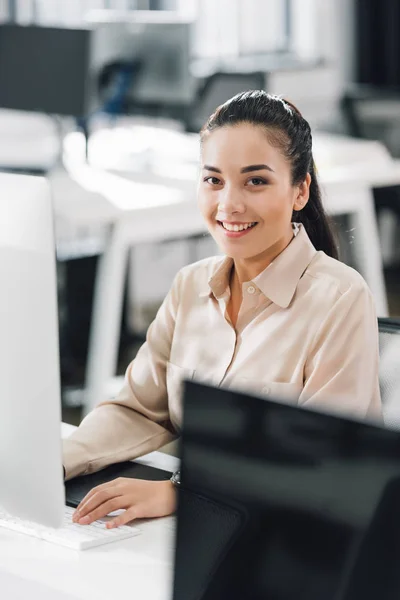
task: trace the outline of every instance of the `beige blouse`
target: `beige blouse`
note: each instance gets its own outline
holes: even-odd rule
[[[63,457],[67,478],[97,470],[111,463],[134,458],[161,447],[179,434],[182,418],[181,383],[184,378],[194,379],[221,386],[267,395],[302,406],[341,413],[359,418],[381,419],[381,405],[378,380],[378,327],[373,298],[365,282],[355,270],[315,250],[304,228],[300,226],[298,233],[286,249],[255,279],[243,284],[243,299],[235,329],[231,324],[226,311],[230,295],[229,280],[233,260],[226,257],[209,258],[183,268],[177,275],[172,286],[147,334],[147,340],[127,369],[124,386],[117,397],[101,404],[84,419],[75,433],[64,442]]]

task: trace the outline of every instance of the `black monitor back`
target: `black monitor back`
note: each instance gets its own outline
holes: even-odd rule
[[[182,489],[179,494],[174,600],[349,600],[394,600],[400,596],[400,433],[378,427],[224,390],[187,382],[185,388],[182,445]]]
[[[36,26],[22,26],[3,23],[0,27],[0,108],[39,112],[62,115],[84,116],[86,111],[86,102],[88,69],[90,57],[90,29],[78,29]]]

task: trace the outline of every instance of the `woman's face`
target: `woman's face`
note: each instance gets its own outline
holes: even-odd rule
[[[211,234],[225,254],[237,260],[264,259],[273,258],[286,247],[292,237],[291,219],[293,210],[301,210],[307,202],[309,190],[310,176],[301,185],[293,186],[291,182],[291,169],[289,163],[278,148],[271,145],[262,127],[244,123],[220,128],[205,136],[202,147],[201,164],[202,170],[200,176],[198,191],[199,206]]]

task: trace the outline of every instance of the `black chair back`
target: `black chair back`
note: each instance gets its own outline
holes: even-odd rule
[[[400,428],[400,319],[378,318],[379,332],[380,360],[380,386],[384,418],[385,423],[390,426]]]

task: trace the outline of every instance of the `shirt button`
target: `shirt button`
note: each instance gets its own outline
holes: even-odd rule
[[[269,394],[271,392],[271,388],[269,386],[265,386],[262,388],[262,392],[266,394]]]
[[[256,288],[254,286],[250,286],[247,288],[247,292],[252,295],[256,292]]]

